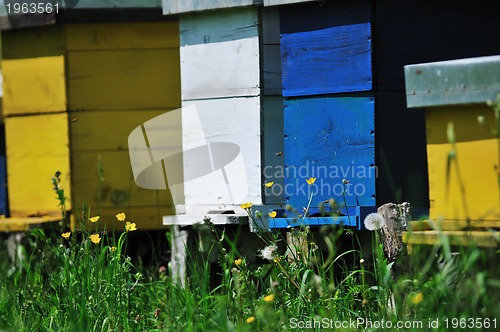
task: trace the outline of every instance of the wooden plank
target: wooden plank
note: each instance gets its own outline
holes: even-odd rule
[[[184,16],[180,18],[181,38],[180,56],[181,60],[181,76],[182,100],[223,97],[238,96],[254,96],[260,93],[260,79],[259,70],[260,66],[258,29],[256,8],[248,8],[212,13]]]
[[[314,1],[319,1],[317,0],[263,0],[264,2],[264,6],[269,6],[284,5],[298,3]]]
[[[409,223],[409,228],[414,231],[435,230],[455,230],[478,229],[500,229],[500,220],[485,220],[477,221],[455,220],[422,220],[420,221],[413,221]]]
[[[263,187],[264,197],[266,204],[278,204],[284,200],[284,178],[280,175],[284,169],[284,132],[284,104],[283,97],[275,96],[267,96],[262,98],[262,118],[263,136],[261,139],[261,144],[263,151],[262,176],[264,183],[274,181],[274,185],[270,188]]]
[[[66,94],[64,64],[64,57],[61,56],[13,60],[4,60],[2,64],[4,82],[3,113],[7,116],[19,114],[48,113],[58,112],[66,110]]]
[[[281,64],[280,49],[280,45],[262,45],[263,71],[263,79],[262,90],[264,95],[273,95],[280,96],[282,91],[282,79]]]
[[[103,9],[108,8],[157,8],[161,6],[160,0],[80,0],[70,8],[78,9],[99,8]]]
[[[173,22],[137,22],[115,23],[75,24],[66,24],[66,46],[69,51],[80,50],[104,50],[129,49],[179,48],[179,32],[178,21]]]
[[[272,7],[270,8],[262,8],[261,13],[262,44],[280,44],[280,15],[278,7]]]
[[[269,228],[288,228],[306,226],[322,226],[331,225],[356,226],[356,217],[352,215],[349,219],[347,216],[342,216],[338,217],[317,217],[295,218],[269,218]]]
[[[162,0],[163,13],[166,15],[171,14],[176,14],[207,10],[229,8],[247,6],[253,5],[262,4],[262,0]]]
[[[162,226],[162,216],[172,214],[172,210],[165,206],[155,205],[157,206],[137,207],[115,207],[95,208],[91,206],[91,216],[101,216],[97,224],[89,223],[86,225],[92,229],[96,226],[98,230],[119,231],[124,231],[124,224],[116,219],[115,215],[122,212],[126,214],[126,221],[135,222],[138,231],[151,230],[163,230],[169,226]],[[77,218],[73,218],[71,227],[73,231],[81,226],[81,220]],[[75,208],[74,214],[81,215],[81,208]]]
[[[7,193],[7,181],[6,164],[6,160],[5,156],[1,155],[0,156],[0,218],[1,220],[1,216],[6,216],[8,211],[7,210],[8,206]]]
[[[165,108],[180,107],[179,56],[178,49],[170,49],[143,50],[89,51],[73,51],[68,53],[69,105],[69,110],[130,109]]]
[[[124,150],[120,151],[116,150],[94,150],[92,151],[80,151],[72,153],[72,200],[75,206],[80,207],[85,203],[94,208],[109,208],[122,209],[136,207],[148,207],[156,206],[173,207],[169,190],[153,190],[143,189],[135,185],[132,173],[128,151]]]
[[[470,246],[472,245],[480,247],[491,247],[493,248],[498,247],[498,240],[493,232],[485,231],[472,231],[468,232],[460,231],[425,231],[403,232],[403,241],[408,244],[413,244],[434,245],[443,244],[443,240],[447,239],[451,245],[464,246]]]
[[[490,33],[498,29],[498,18],[500,14],[500,2],[493,0],[480,0],[476,1],[460,0],[455,1],[447,0],[438,2],[430,0],[414,2],[394,0],[378,0],[375,9],[375,16],[377,31],[374,44],[377,62],[375,66],[377,81],[380,90],[405,90],[403,66],[412,64],[500,54],[500,44],[490,42]]]
[[[31,14],[26,15],[20,14],[0,14],[0,30],[18,29],[30,27],[39,27],[41,26],[55,24],[55,12],[51,12],[53,13]],[[12,7],[16,1],[9,1]]]
[[[258,16],[256,8],[234,8],[234,9],[214,11],[203,13],[197,13],[181,15],[179,20],[180,32],[180,43],[181,47],[201,44],[216,43],[256,37],[258,34]]]
[[[202,100],[183,103],[182,127],[183,131],[184,167],[184,177],[192,180],[186,182],[184,186],[186,205],[186,213],[191,213],[191,206],[204,205],[209,209],[205,213],[212,209],[216,210],[220,209],[231,210],[237,205],[247,201],[257,204],[261,203],[261,163],[260,140],[261,131],[260,126],[260,97],[250,97],[248,98],[231,98]],[[213,167],[211,161],[196,159],[202,155],[189,156],[189,152],[207,143],[214,144],[221,143],[233,145],[236,149],[218,151],[212,150],[212,159],[214,164],[222,163],[221,167]],[[191,175],[193,169],[201,172],[198,177]],[[187,109],[189,105],[197,107],[195,112],[192,108],[189,114]]]
[[[322,97],[315,98],[285,99],[284,124],[285,141],[284,145],[285,163],[285,196],[294,208],[299,209],[308,205],[310,195],[314,194],[310,207],[318,207],[323,201],[334,198],[338,204],[344,205],[344,187],[342,183],[343,179],[349,180],[345,197],[348,206],[375,206],[375,183],[377,170],[375,166],[374,101],[372,97]],[[305,180],[311,177],[318,178],[314,184],[309,186]]]
[[[6,218],[0,219],[0,232],[23,232],[28,230],[34,227],[39,227],[45,225],[43,224],[48,224],[61,221],[61,216],[57,217],[44,216],[46,217],[22,217]]]
[[[408,107],[417,107],[447,105],[479,103],[483,103],[488,100],[495,100],[500,91],[500,83],[497,78],[500,76],[500,56],[489,56],[487,57],[480,57],[437,62],[418,64],[405,66],[405,74],[407,101]]]
[[[64,33],[62,27],[58,25],[53,26],[30,28],[12,31],[2,31],[2,59],[8,60],[13,59],[18,59],[55,56],[64,55]]]
[[[85,151],[108,150],[127,151],[128,147],[127,142],[129,134],[138,126],[149,120],[170,110],[171,109],[155,110],[149,110],[136,110],[90,111],[71,112],[70,117],[70,128],[72,147],[72,151]]]
[[[67,196],[71,195],[70,178],[68,127],[67,123],[68,119],[66,112],[55,114],[37,115],[18,117],[7,117],[5,120],[7,153],[8,187],[10,216],[17,217],[52,215],[56,216],[61,214],[51,183],[51,179],[57,170],[62,173],[62,186]],[[67,209],[71,209],[71,201],[67,199]]]
[[[426,111],[427,135],[427,148],[429,171],[429,193],[431,205],[430,214],[430,219],[463,220],[470,218],[474,220],[500,220],[500,193],[498,182],[496,166],[498,162],[498,142],[488,130],[477,123],[477,116],[484,116],[486,124],[491,128],[496,127],[492,109],[484,105],[475,105],[473,106],[458,106],[430,109]],[[452,148],[447,139],[448,122],[453,122],[456,139],[456,158],[451,167],[449,176],[447,172],[447,158]]]
[[[283,96],[299,96],[371,90],[372,86],[371,63],[371,28],[369,23],[363,23],[352,25],[335,27],[319,30],[286,34],[282,34],[281,44],[283,87]]]

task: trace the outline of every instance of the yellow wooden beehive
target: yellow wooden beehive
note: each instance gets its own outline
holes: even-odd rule
[[[500,141],[494,131],[498,130],[493,109],[485,103],[489,100],[495,100],[500,90],[500,56],[483,57],[406,66],[405,69],[408,107],[425,107],[427,134],[427,150],[429,179],[430,219],[441,220],[465,224],[469,221],[488,222],[488,227],[498,226],[500,221],[499,158]]]
[[[80,215],[84,203],[91,207],[91,215],[100,215],[111,228],[115,213],[123,212],[142,229],[157,229],[162,227],[162,217],[174,211],[168,190],[145,190],[135,185],[130,164],[127,143],[128,136],[132,130],[151,118],[180,107],[179,39],[178,22],[143,22],[80,24],[59,24],[54,26],[2,32],[4,89],[3,108],[5,118],[10,216],[14,218],[61,215],[51,184],[51,178],[57,170],[62,172],[62,186],[69,197],[67,206],[75,216]]]

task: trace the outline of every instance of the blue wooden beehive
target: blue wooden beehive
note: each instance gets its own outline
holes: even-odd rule
[[[282,76],[284,103],[284,196],[288,204],[299,211],[310,205],[308,213],[314,217],[295,219],[280,217],[269,220],[271,227],[286,227],[301,223],[312,225],[339,223],[352,226],[360,225],[361,210],[371,211],[375,205],[375,185],[376,177],[375,154],[375,103],[372,91],[372,56],[370,10],[368,2],[363,6],[341,3],[340,5],[320,7],[316,5],[282,7],[280,11]],[[330,211],[327,205],[327,212],[336,213],[336,217],[315,215],[319,207],[331,198],[335,200],[340,211]],[[308,178],[317,178],[313,184],[305,183]],[[303,20],[304,13],[315,20]]]

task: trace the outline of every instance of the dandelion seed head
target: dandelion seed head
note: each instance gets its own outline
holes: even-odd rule
[[[366,228],[367,229],[371,231],[377,230],[381,228],[382,228],[385,223],[385,222],[382,216],[378,213],[371,213],[366,216],[364,220],[364,224]]]
[[[260,254],[262,258],[267,259],[265,260],[273,261],[276,256],[277,246],[273,245],[268,245],[270,246],[266,246],[264,249],[260,250]]]

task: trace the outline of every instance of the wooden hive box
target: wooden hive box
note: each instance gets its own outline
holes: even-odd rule
[[[376,178],[375,155],[375,101],[372,89],[372,73],[371,69],[372,53],[371,39],[370,4],[366,1],[355,5],[347,3],[306,4],[280,7],[281,60],[282,66],[282,93],[284,97],[284,197],[287,203],[300,212],[307,206],[312,217],[297,220],[281,217],[270,220],[270,226],[278,228],[293,226],[299,223],[308,225],[341,224],[359,227],[362,210],[371,210],[375,205],[375,184]],[[331,198],[335,199],[341,210],[341,217],[329,217],[315,216],[319,207]],[[308,185],[305,180],[312,177],[317,179],[314,184]],[[330,212],[327,203],[325,212]]]
[[[169,191],[141,189],[135,185],[128,152],[127,139],[131,131],[153,117],[180,107],[179,52],[179,34],[177,21],[162,22],[139,22],[72,24],[59,24],[54,26],[3,32],[3,62],[5,87],[4,110],[6,131],[9,205],[12,217],[53,216],[61,215],[49,180],[57,170],[62,172],[63,181],[62,185],[70,199],[67,204],[75,215],[80,214],[84,203],[91,207],[93,215],[101,215],[111,228],[115,213],[123,212],[142,229],[156,229],[162,227],[162,215],[174,213]]]
[[[261,63],[259,29],[259,10],[255,7],[245,7],[181,14],[179,18],[180,26],[180,45],[182,116],[182,136],[184,155],[184,177],[185,214],[180,214],[173,218],[164,218],[166,224],[189,224],[201,222],[206,214],[229,213],[228,218],[211,218],[214,223],[230,223],[247,214],[238,206],[247,200],[255,204],[262,204],[261,167],[261,109],[263,102],[261,95],[262,88],[260,67]],[[207,157],[215,164],[222,163],[214,168],[196,158],[191,158],[191,152],[209,146]],[[227,149],[218,154],[214,150],[219,143],[229,148],[234,147],[234,155]],[[206,166],[211,169],[202,171],[199,176],[190,176],[193,168]]]
[[[487,100],[495,101],[500,91],[500,56],[490,56],[405,66],[407,102],[410,108],[425,107],[427,133],[427,150],[429,179],[430,219],[456,222],[467,221],[497,221],[496,226],[500,220],[499,161],[499,142],[497,136],[490,130],[498,130],[493,109],[486,104]],[[478,117],[482,117],[481,125],[478,121]]]

